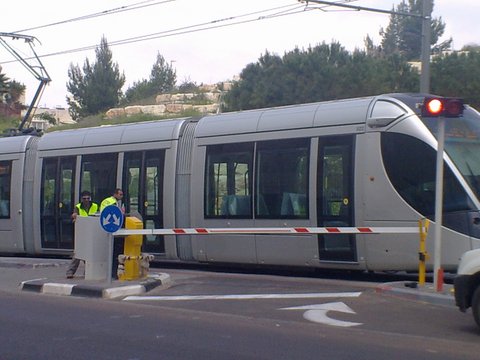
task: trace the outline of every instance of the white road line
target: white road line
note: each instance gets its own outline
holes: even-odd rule
[[[362,292],[345,292],[341,293],[311,293],[289,294],[249,294],[227,295],[197,295],[175,296],[129,296],[123,299],[125,301],[180,301],[203,300],[240,300],[263,299],[295,299],[318,298],[331,298],[354,297],[359,297]]]

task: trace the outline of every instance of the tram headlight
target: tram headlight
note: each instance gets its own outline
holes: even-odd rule
[[[458,98],[434,97],[426,97],[421,107],[421,113],[423,117],[436,117],[440,116],[449,117],[459,117],[463,115],[463,108],[464,110],[463,100]]]

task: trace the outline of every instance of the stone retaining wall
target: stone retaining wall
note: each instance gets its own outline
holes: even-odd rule
[[[201,114],[207,114],[218,113],[221,94],[220,90],[215,92],[188,93],[180,94],[161,94],[156,97],[156,105],[142,105],[128,106],[124,108],[112,108],[106,112],[106,118],[110,119],[121,116],[130,116],[140,114],[144,114],[164,116],[170,114],[178,114],[187,111],[195,111]],[[199,105],[194,105],[188,102],[194,102],[199,100],[207,102],[209,104]]]

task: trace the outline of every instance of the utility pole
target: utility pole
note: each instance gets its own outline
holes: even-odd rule
[[[422,33],[421,56],[421,65],[420,88],[420,93],[429,93],[430,89],[430,54],[431,32],[431,20],[432,4],[432,0],[423,0],[422,9]]]
[[[299,0],[299,2],[314,3],[331,6],[347,8],[359,11],[365,11],[404,16],[420,18],[422,19],[421,69],[420,84],[420,92],[427,93],[429,92],[430,66],[430,53],[431,31],[431,24],[432,0],[423,0],[422,14],[418,14],[401,12],[352,5],[348,4],[329,1],[313,0]]]

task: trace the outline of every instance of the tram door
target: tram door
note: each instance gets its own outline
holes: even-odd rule
[[[353,160],[353,138],[349,135],[336,137],[320,138],[319,143],[317,187],[317,219],[319,227],[348,227],[353,226]],[[354,235],[344,234],[337,234],[323,235],[319,234],[318,239],[320,260],[329,261],[356,261],[355,239]]]
[[[155,150],[153,151],[142,151],[125,153],[124,164],[123,188],[125,195],[124,201],[126,208],[126,212],[130,214],[139,213],[143,220],[144,224],[144,228],[163,228],[163,200],[164,158],[165,154],[163,150]],[[164,240],[163,236],[157,235],[151,235],[145,237],[142,250],[146,252],[159,254],[165,252]]]
[[[19,213],[19,207],[22,204],[21,189],[16,182],[22,178],[23,173],[13,170],[14,164],[10,159],[5,161],[0,161],[0,251],[13,251],[22,249],[23,238],[22,229],[22,218],[15,215]]]
[[[92,195],[92,200],[99,205],[100,205],[103,199],[112,195],[112,193],[116,187],[117,166],[118,158],[117,153],[102,153],[100,154],[91,154],[82,156],[80,183],[80,191],[90,191]]]
[[[73,225],[71,219],[71,215],[73,211],[74,201],[75,157],[56,157],[54,158],[44,158],[43,163],[41,189],[41,242],[43,248],[64,249],[73,249]]]

